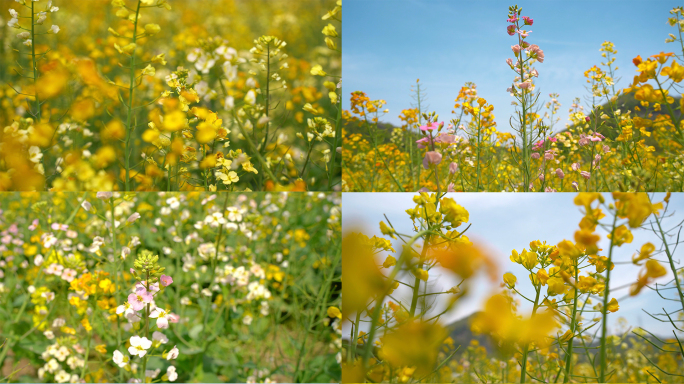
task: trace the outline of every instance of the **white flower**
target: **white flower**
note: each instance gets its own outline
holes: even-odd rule
[[[150,314],[150,318],[157,318],[157,325],[160,329],[164,329],[168,328],[168,319],[169,313],[159,308],[155,308]]]
[[[231,221],[235,221],[239,222],[242,221],[242,216],[240,211],[235,207],[228,207],[227,209],[228,213],[227,218]]]
[[[26,32],[22,32],[16,35],[17,38],[25,40],[30,38],[32,33],[24,31]],[[34,146],[30,148],[29,153],[32,154],[32,151],[35,147],[35,149],[39,149],[40,148]]]
[[[154,331],[153,334],[153,339],[154,341],[158,341],[162,344],[166,344],[169,340],[164,334],[158,331]]]
[[[73,281],[75,278],[77,274],[77,273],[75,270],[68,268],[64,270],[61,276],[61,278],[69,282]]]
[[[49,265],[47,269],[46,268],[46,273],[56,275],[61,275],[64,268],[63,266],[59,264],[54,263],[50,265]]]
[[[119,367],[124,368],[127,364],[128,366],[129,357],[123,355],[120,351],[116,350],[113,353],[113,362],[119,366]]]
[[[37,14],[39,16],[37,20],[35,22],[36,25],[42,25],[47,18],[47,16],[46,12],[41,12]]]
[[[127,349],[131,355],[136,356],[143,357],[147,353],[147,349],[151,348],[152,342],[145,337],[133,336],[130,338],[130,342],[131,346]]]
[[[177,347],[175,345],[168,353],[166,356],[166,360],[172,360],[177,358],[179,354],[179,351]]]
[[[84,210],[89,211],[92,207],[91,203],[90,203],[86,200],[84,200],[81,205],[82,206]]]
[[[243,319],[243,324],[248,325],[250,325],[253,319],[250,315],[245,315]]]
[[[170,366],[167,368],[167,372],[166,375],[169,381],[173,382],[174,381],[178,378],[178,375],[174,366]]]
[[[96,197],[100,199],[105,200],[110,198],[114,195],[113,194],[112,192],[97,192]]]
[[[18,19],[16,18],[12,18],[8,23],[7,25],[10,27],[18,29],[21,27],[18,24]]]
[[[128,255],[129,255],[131,251],[130,248],[126,247],[123,247],[122,249],[121,256],[124,261]]]
[[[219,212],[216,212],[211,215],[207,216],[204,221],[207,224],[214,228],[219,227],[219,225],[225,224],[226,220],[224,219],[223,214]]]
[[[58,363],[56,359],[53,358],[46,364],[45,369],[50,373],[54,373],[56,370],[61,368],[60,364]]]
[[[52,25],[48,33],[57,34],[60,30],[59,26],[56,25]]]
[[[139,237],[135,236],[134,235],[131,239],[130,243],[130,247],[135,247],[141,244]]]
[[[134,222],[142,216],[137,212],[135,212],[129,216],[127,220],[129,223],[133,223]]]
[[[62,327],[66,323],[65,319],[60,317],[61,318],[57,318],[53,321],[52,326],[54,328],[58,328]]]
[[[66,371],[62,370],[56,374],[55,377],[55,381],[58,383],[64,383],[69,381],[71,376],[70,376]]]
[[[145,372],[145,376],[153,379],[157,377],[161,371],[161,369],[158,369],[154,370],[146,370]]]
[[[65,360],[69,355],[70,354],[68,348],[64,347],[66,346],[61,346],[54,354],[55,358],[61,362]]]
[[[249,104],[250,105],[255,105],[256,101],[256,94],[254,90],[253,89],[248,91],[244,98],[245,103]]]
[[[12,17],[13,18],[18,18],[19,15],[17,11],[13,9],[9,9],[10,14]]]
[[[30,39],[26,40],[25,40],[23,44],[29,47],[32,46],[32,40]]]
[[[76,370],[79,366],[80,367],[84,366],[85,362],[85,361],[76,356],[70,356],[67,360],[67,364],[72,370]]]
[[[48,340],[51,340],[55,337],[53,332],[49,330],[47,330],[43,332],[45,336]]]

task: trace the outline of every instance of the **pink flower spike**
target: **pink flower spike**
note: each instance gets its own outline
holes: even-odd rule
[[[163,275],[160,277],[161,285],[165,287],[170,285],[174,282],[173,281],[172,277],[165,275]]]

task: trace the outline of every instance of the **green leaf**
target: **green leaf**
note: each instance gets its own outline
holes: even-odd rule
[[[190,338],[194,339],[198,339],[199,336],[202,331],[203,331],[204,327],[202,324],[197,324],[199,325],[195,325],[189,332],[189,334]]]

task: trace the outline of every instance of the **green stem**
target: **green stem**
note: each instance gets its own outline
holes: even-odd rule
[[[661,236],[671,270],[674,276],[675,286],[676,286],[680,302],[684,311],[684,295],[682,292],[676,267],[674,266],[673,256],[670,251],[665,235],[664,231],[662,229],[660,221],[657,214],[654,214],[654,217],[658,226],[659,231]]]
[[[524,348],[522,359],[521,368],[521,374],[520,383],[525,383],[526,379],[527,358],[529,351],[529,343]],[[541,290],[541,287],[535,286],[536,292],[536,296],[531,317],[534,317],[538,308],[538,303]]]
[[[125,191],[130,191],[130,141],[133,128],[132,124],[133,114],[133,106],[135,82],[135,75],[136,59],[135,48],[131,54],[130,67],[129,98],[127,108],[127,128],[124,152],[125,170]],[[134,47],[137,43],[137,28],[141,4],[141,0],[138,0],[135,16],[132,45],[133,43]]]
[[[578,291],[577,287],[578,275],[578,266],[576,260],[575,267],[575,284],[573,302],[573,308],[571,321],[570,326],[571,331],[572,335],[568,343],[566,358],[566,363],[565,372],[564,383],[568,383],[570,376],[571,369],[573,348],[574,334],[576,330],[577,326],[576,316],[577,314],[577,297]]]
[[[606,267],[606,278],[604,292],[604,296],[602,312],[602,326],[600,344],[601,344],[600,353],[600,367],[599,382],[605,382],[606,360],[606,347],[607,325],[607,310],[609,291],[610,276],[613,247],[614,247],[615,227],[617,220],[617,211],[614,216],[614,219],[611,231],[611,237],[608,260]]]

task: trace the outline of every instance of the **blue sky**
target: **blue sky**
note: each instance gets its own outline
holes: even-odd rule
[[[540,240],[553,245],[564,239],[572,239],[582,217],[579,207],[573,204],[574,193],[541,194],[475,193],[448,194],[469,211],[471,226],[467,233],[471,240],[486,244],[492,256],[500,265],[499,276],[506,272],[513,272],[518,278],[518,289],[527,297],[534,297],[533,290],[523,267],[510,261],[509,257],[513,248],[520,252],[524,248],[529,248],[529,241]],[[412,234],[412,224],[404,210],[415,206],[412,193],[344,193],[342,206],[343,218],[343,231],[361,231],[369,236],[381,236],[378,223],[387,216],[399,233]],[[645,288],[640,294],[634,297],[628,297],[628,287],[616,291],[615,295],[620,305],[620,310],[609,317],[609,326],[613,327],[619,317],[624,317],[632,327],[641,326],[656,334],[671,336],[671,325],[657,322],[643,312],[642,308],[652,313],[662,312],[662,306],[671,312],[677,308],[676,303],[663,301],[656,293]],[[500,281],[493,283],[482,275],[472,282],[470,296],[460,304],[456,311],[443,318],[447,323],[481,309],[482,302],[499,289]],[[613,261],[630,261],[632,256],[646,242],[652,242],[658,249],[661,243],[651,231],[635,230],[633,242],[616,249]],[[636,280],[640,267],[629,264],[616,264],[611,277],[611,289],[628,285]],[[684,194],[673,194],[668,212],[676,212],[676,217],[664,220],[673,225],[682,219],[684,212]],[[431,289],[443,291],[459,283],[446,271],[437,271],[439,275],[435,275],[437,283]],[[607,250],[609,246],[603,231],[600,248]],[[410,298],[409,292],[397,290],[397,298]],[[531,311],[531,305],[522,299],[522,311]],[[671,273],[657,281],[664,283],[672,279]],[[664,194],[656,194],[653,201],[662,201]],[[674,259],[680,259],[682,254],[678,249]],[[386,255],[382,254],[377,260],[381,264]],[[656,259],[665,260],[664,255],[658,255]],[[606,195],[606,201],[612,201],[611,195]],[[400,249],[399,242],[395,242],[395,249]]]
[[[449,122],[456,95],[467,80],[477,83],[479,95],[495,106],[494,113],[500,131],[511,131],[507,121],[513,114],[512,97],[506,91],[515,76],[504,60],[514,57],[510,47],[518,41],[506,33],[508,6],[517,3],[523,10],[522,14],[533,18],[532,32],[527,40],[545,50],[545,62],[535,64],[539,74],[537,88],[541,93],[540,102],[549,101],[548,93],[560,93],[560,121],[556,128],[563,128],[567,120],[567,112],[574,98],[588,96],[583,72],[601,62],[600,47],[605,40],[612,41],[618,51],[616,64],[619,68],[616,75],[623,80],[617,84],[624,88],[636,74],[632,59],[638,55],[645,57],[664,51],[676,51],[676,43],[665,44],[668,33],[676,33],[676,29],[667,24],[670,9],[682,3],[677,1],[649,0],[558,1],[554,0],[482,1],[416,0],[344,0],[343,52],[344,108],[349,109],[349,93],[359,90],[366,92],[370,98],[387,100],[389,113],[380,120],[400,124],[398,116],[402,109],[410,108],[412,102],[410,88],[419,77],[428,92],[429,111],[436,111],[444,121]]]

